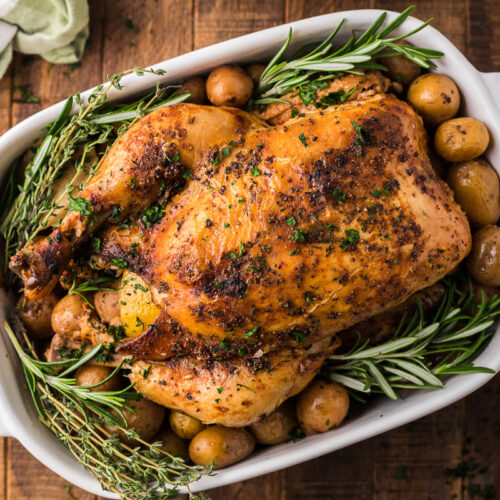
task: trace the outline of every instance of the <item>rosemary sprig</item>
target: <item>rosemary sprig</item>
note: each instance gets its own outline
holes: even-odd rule
[[[114,291],[117,289],[107,286],[102,286],[106,283],[109,283],[115,280],[110,277],[101,277],[99,278],[93,278],[86,281],[82,283],[78,284],[74,278],[70,289],[68,290],[68,294],[76,294],[82,298],[90,307],[94,309],[93,305],[84,294],[97,291]]]
[[[283,56],[290,44],[293,35],[291,28],[286,41],[269,63],[262,74],[258,85],[254,93],[251,105],[263,105],[275,102],[283,102],[282,96],[288,92],[301,86],[306,85],[319,78],[326,80],[336,78],[345,73],[363,74],[366,69],[388,70],[384,66],[374,60],[399,54],[425,68],[435,68],[432,58],[442,57],[443,53],[435,50],[398,44],[395,42],[413,35],[425,27],[433,20],[430,19],[413,30],[403,35],[386,38],[406,20],[414,10],[415,6],[410,6],[383,29],[382,27],[388,14],[383,12],[366,31],[358,36],[353,31],[349,40],[340,48],[334,47],[332,42],[345,22],[344,18],[323,42],[299,51],[288,60],[282,60]]]
[[[373,347],[366,344],[356,347],[347,354],[331,355],[323,368],[323,374],[329,378],[338,382],[353,391],[368,393],[383,393],[392,399],[398,399],[397,389],[443,388],[444,384],[443,377],[453,374],[481,373],[494,373],[491,369],[473,365],[472,361],[484,348],[493,334],[490,330],[495,318],[500,314],[500,296],[495,296],[487,301],[483,291],[480,305],[476,304],[472,285],[468,294],[461,292],[457,285],[457,277],[448,277],[442,282],[446,289],[445,295],[433,315],[425,314],[420,304],[409,322],[403,317],[391,340]]]
[[[102,346],[98,345],[82,357],[51,363],[40,361],[24,329],[22,331],[28,353],[24,350],[9,324],[4,322],[4,328],[21,360],[29,389],[42,422],[49,428],[73,455],[100,483],[104,489],[119,494],[123,499],[139,500],[179,498],[178,489],[184,485],[189,490],[189,484],[199,479],[202,474],[211,474],[211,467],[190,466],[184,463],[183,459],[163,451],[160,443],[146,443],[133,430],[125,428],[124,421],[114,415],[112,411],[123,417],[127,399],[139,399],[140,395],[131,390],[132,385],[120,391],[90,391],[91,387],[80,387],[69,375],[85,363],[94,358]],[[138,444],[132,447],[121,442],[116,434],[111,435],[102,424],[109,423],[120,426],[128,437],[135,439]],[[121,363],[103,383],[123,368]],[[189,494],[192,500],[206,498],[203,494],[196,496]],[[17,317],[14,325],[23,325]],[[57,369],[64,369],[60,374]]]
[[[124,75],[133,72],[141,76],[146,73],[163,74],[163,70],[135,68],[126,72],[110,76],[108,85],[99,85],[88,98],[88,105],[83,104],[79,94],[69,97],[56,121],[49,125],[47,134],[36,152],[35,156],[26,169],[23,184],[19,187],[14,200],[14,192],[9,194],[9,203],[4,204],[3,217],[0,232],[5,238],[5,254],[4,269],[12,255],[28,243],[44,229],[55,210],[60,207],[65,196],[69,194],[76,188],[81,189],[97,169],[104,156],[102,150],[99,159],[87,166],[88,154],[99,148],[106,150],[115,139],[147,112],[157,108],[186,100],[190,94],[164,96],[166,90],[159,87],[150,94],[131,104],[114,105],[109,102],[107,94],[111,88],[123,89],[120,82]],[[73,160],[76,172],[63,193],[54,200],[54,184]],[[86,180],[76,187],[74,183],[83,173]],[[73,106],[77,107],[76,113],[72,115]],[[14,179],[15,171],[9,179]],[[117,123],[122,125],[117,128]]]

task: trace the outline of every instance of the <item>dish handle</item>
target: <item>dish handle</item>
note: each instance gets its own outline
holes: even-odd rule
[[[489,73],[481,73],[481,77],[488,88],[492,97],[498,108],[500,111],[500,72],[493,72]]]

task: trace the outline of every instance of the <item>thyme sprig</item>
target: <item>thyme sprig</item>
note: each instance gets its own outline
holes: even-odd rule
[[[17,188],[15,184],[15,170],[10,177],[8,187],[9,199],[3,203],[3,221],[0,227],[0,232],[5,238],[5,254],[4,269],[12,255],[36,237],[45,227],[56,209],[60,208],[65,197],[71,194],[75,188],[82,189],[85,184],[97,170],[107,150],[115,139],[147,112],[160,107],[182,102],[188,98],[189,94],[165,96],[166,89],[157,86],[156,90],[134,103],[115,105],[109,102],[108,93],[111,88],[122,89],[121,80],[124,75],[134,72],[139,76],[146,73],[163,74],[163,70],[135,68],[109,77],[108,85],[100,85],[88,96],[88,104],[84,104],[79,94],[69,97],[57,119],[48,126],[47,134],[38,148],[33,159],[26,168],[23,184]],[[72,161],[76,172],[62,193],[54,200],[54,184],[63,174]],[[89,154],[94,151],[98,152],[97,160],[89,163]],[[83,175],[85,180],[77,186],[73,185]],[[72,114],[73,107],[77,108],[76,113]]]
[[[353,31],[348,41],[341,48],[335,48],[332,42],[345,22],[344,18],[323,42],[298,51],[289,60],[282,60],[292,40],[292,28],[285,42],[269,63],[262,74],[258,85],[254,93],[252,103],[256,105],[263,105],[275,102],[288,102],[281,97],[289,91],[310,83],[314,80],[326,80],[335,78],[347,73],[362,74],[368,69],[388,70],[377,60],[384,57],[400,55],[414,62],[425,69],[437,67],[431,59],[443,57],[443,52],[425,48],[397,44],[397,42],[414,34],[426,27],[433,19],[426,21],[413,30],[403,35],[386,38],[404,22],[414,10],[415,6],[410,6],[390,23],[386,27],[382,28],[387,16],[386,12],[382,13],[368,29],[359,36]]]
[[[161,442],[149,443],[141,439],[138,434],[124,425],[123,409],[127,409],[126,400],[141,398],[130,386],[120,391],[91,391],[92,387],[77,386],[70,374],[97,355],[102,346],[98,345],[85,355],[58,362],[44,362],[39,360],[35,350],[26,333],[19,318],[12,324],[20,328],[26,345],[24,349],[9,324],[4,322],[5,330],[21,360],[29,389],[41,420],[69,450],[73,455],[99,482],[104,489],[119,494],[123,499],[139,500],[179,498],[178,487],[185,486],[189,490],[189,484],[199,479],[202,474],[211,474],[211,467],[190,466],[184,463],[183,459],[163,451]],[[127,437],[135,440],[137,444],[132,447],[120,441],[118,435],[112,434],[104,427],[105,422],[122,428]],[[100,386],[124,367],[121,363]],[[206,498],[203,494],[197,496],[189,494],[192,500]]]
[[[495,373],[491,369],[473,365],[472,361],[484,348],[493,334],[490,328],[493,324],[496,317],[500,315],[500,296],[495,296],[488,301],[482,290],[480,304],[476,303],[476,296],[470,283],[468,294],[463,293],[457,285],[457,278],[447,277],[443,282],[446,290],[443,298],[433,314],[426,314],[420,304],[409,322],[404,315],[391,340],[376,346],[355,346],[349,353],[330,356],[323,368],[323,374],[332,380],[336,381],[353,391],[365,393],[383,393],[392,399],[399,399],[397,389],[443,388],[444,384],[443,378],[448,375],[474,373]]]

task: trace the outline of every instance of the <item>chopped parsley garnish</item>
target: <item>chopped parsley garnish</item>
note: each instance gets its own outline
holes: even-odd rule
[[[295,229],[290,236],[290,240],[291,239],[294,241],[300,242],[304,242],[306,238],[306,234],[308,234],[301,229]]]
[[[364,131],[365,133],[365,128],[353,120],[352,119],[352,124],[354,128],[356,133],[356,137],[354,143],[356,145],[360,146],[365,143],[365,139],[363,135]],[[362,155],[362,152],[360,152],[360,155]]]
[[[141,219],[148,228],[152,226],[153,224],[157,222],[164,216],[165,212],[163,208],[159,205],[155,205],[145,210],[145,211]]]
[[[301,86],[298,94],[305,106],[307,106],[315,102],[317,89],[324,88],[328,85],[328,82],[321,80],[314,80],[306,85]]]
[[[333,190],[332,194],[333,198],[338,201],[342,201],[342,202],[346,200],[346,194],[341,191],[339,187],[337,187]]]
[[[218,155],[211,163],[212,166],[217,166],[222,160],[222,156],[220,155]]]
[[[251,173],[253,177],[257,177],[261,175],[261,172],[259,168],[257,167],[255,167],[251,169]]]
[[[128,267],[128,265],[127,261],[122,258],[112,258],[111,261],[112,264],[117,267],[121,269]]]
[[[125,26],[126,30],[131,32],[135,34],[139,33],[140,30],[138,26],[133,23],[132,19],[128,18],[127,18],[125,22]]]
[[[40,99],[30,92],[32,91],[29,90],[30,86],[28,85],[17,85],[13,87],[14,91],[18,90],[19,91],[24,102],[29,103],[39,103]]]
[[[86,216],[91,216],[93,212],[93,208],[90,202],[81,197],[74,198],[69,194],[69,206],[70,210],[74,211],[78,211],[81,215]]]
[[[140,284],[136,284],[135,283],[134,288],[140,290],[145,293],[149,291],[149,289]]]
[[[260,327],[258,326],[255,327],[244,334],[244,339],[252,337],[258,331]]]
[[[308,146],[306,138],[304,134],[302,132],[298,137],[301,142],[303,145],[303,146],[307,148]]]
[[[296,219],[292,216],[286,220],[286,222],[289,226],[294,227],[297,223]]]
[[[294,107],[293,109],[292,107],[291,113],[291,117],[294,118],[298,116],[299,114],[298,110]]]
[[[113,208],[111,216],[112,219],[116,222],[122,211],[121,207],[118,205],[114,205]]]
[[[291,333],[292,334],[297,344],[303,343],[306,341],[306,337],[303,333],[295,331]]]
[[[227,340],[225,336],[224,338],[220,340],[220,342],[221,346],[224,351],[228,351],[230,348],[228,340]]]
[[[179,161],[180,157],[179,151],[178,153],[177,151],[171,159],[165,151],[165,157],[169,163],[175,163]]]
[[[370,191],[370,194],[377,198],[378,198],[382,195],[382,191],[378,189],[375,189]]]
[[[336,105],[345,103],[354,93],[358,89],[355,87],[347,93],[343,90],[336,91],[328,93],[327,95],[321,98],[319,102],[314,106],[318,107],[325,108],[332,105]]]
[[[243,384],[238,383],[236,384],[238,387],[242,387],[247,389],[254,393],[256,393],[256,391],[247,386]]]
[[[190,168],[186,168],[183,173],[182,176],[184,179],[188,180],[192,178],[192,172]]]
[[[100,252],[101,248],[101,239],[96,237],[92,237],[91,240],[91,244],[94,249],[96,252]]]
[[[345,237],[342,237],[340,245],[340,249],[341,248],[345,250],[349,249],[357,244],[360,240],[359,232],[357,230],[353,229],[349,229],[345,230]]]
[[[224,158],[226,158],[230,155],[231,149],[228,147],[225,147],[221,148],[221,153]]]
[[[224,386],[221,386],[217,388],[217,392],[220,394],[222,393],[224,388],[222,387]]]
[[[399,480],[403,479],[407,479],[407,467],[403,465],[399,466],[398,466],[395,472],[395,479],[399,479]]]

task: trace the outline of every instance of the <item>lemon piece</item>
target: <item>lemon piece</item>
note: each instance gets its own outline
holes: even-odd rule
[[[136,337],[142,334],[155,320],[159,314],[160,308],[152,302],[151,293],[147,284],[140,276],[125,269],[122,276],[122,285],[120,291],[120,313],[121,319],[125,332],[128,337]]]

